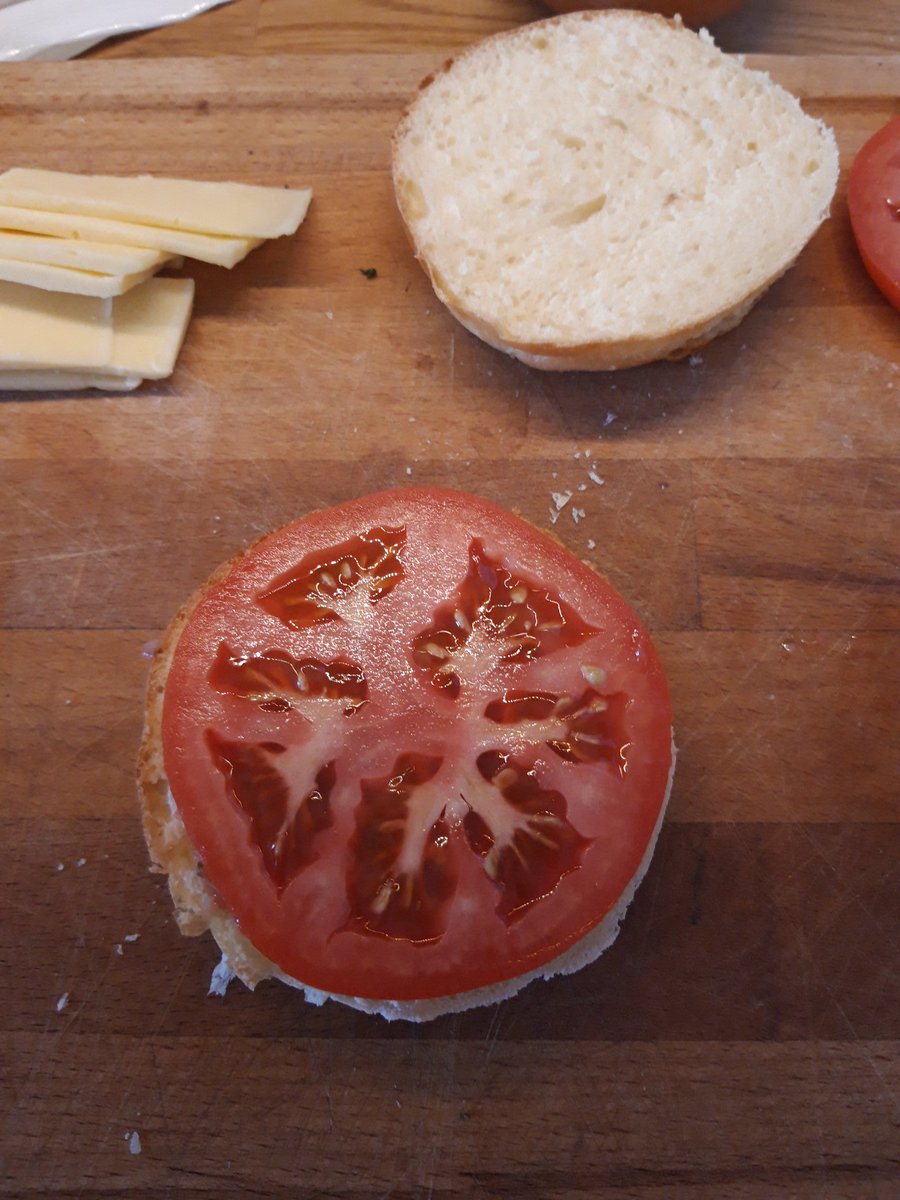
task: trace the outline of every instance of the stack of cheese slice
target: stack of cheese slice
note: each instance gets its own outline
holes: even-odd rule
[[[180,265],[184,256],[231,268],[265,239],[293,234],[305,217],[311,197],[311,190],[151,177],[90,176],[16,167],[0,175],[0,389],[35,390],[94,387],[120,390],[134,388],[144,379],[159,379],[170,375],[187,328],[193,297],[193,281],[186,279],[151,278],[160,268]]]

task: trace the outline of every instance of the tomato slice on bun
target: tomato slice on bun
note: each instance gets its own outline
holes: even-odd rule
[[[623,908],[647,865],[667,798],[673,763],[670,702],[662,666],[642,624],[609,584],[552,538],[484,500],[448,490],[406,489],[366,497],[312,514],[263,538],[215,576],[174,622],[154,668],[141,773],[147,833],[153,857],[176,879],[172,890],[192,929],[210,924],[232,968],[252,983],[264,970],[241,972],[239,947],[249,948],[285,981],[378,1010],[463,995],[473,1004],[495,987],[574,964],[579,943],[602,926],[612,940]],[[219,936],[230,923],[237,942]]]

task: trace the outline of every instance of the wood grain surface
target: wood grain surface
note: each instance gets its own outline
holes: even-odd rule
[[[458,50],[480,37],[554,14],[539,0],[235,0],[231,3],[183,23],[108,42],[91,54],[98,57],[159,57],[234,54],[240,55],[382,53]],[[711,26],[718,43],[729,52],[840,55],[900,52],[900,26],[896,0],[865,0],[855,4],[842,0],[747,0],[741,9]]]
[[[900,59],[771,58],[761,62],[836,127],[844,170],[832,217],[790,272],[738,328],[689,361],[593,376],[539,375],[476,342],[439,306],[409,252],[392,202],[386,141],[411,88],[433,66],[426,5],[403,6],[415,30],[346,54],[314,2],[319,41],[298,57],[92,61],[4,68],[0,161],[78,170],[158,172],[315,187],[312,212],[296,237],[260,248],[231,272],[196,265],[197,312],[173,379],[126,396],[7,397],[0,422],[0,660],[3,664],[0,1069],[0,1195],[164,1197],[609,1198],[696,1200],[885,1200],[896,1195],[898,1088],[896,666],[898,320],[862,271],[848,231],[843,180],[855,150],[896,108]],[[552,528],[575,552],[596,562],[649,623],[671,680],[681,753],[671,807],[655,859],[613,949],[578,976],[533,986],[511,1002],[411,1028],[328,1005],[316,1010],[276,985],[206,998],[214,946],[177,936],[163,879],[148,873],[132,780],[149,648],[174,610],[212,568],[258,534],[313,507],[410,481],[468,487],[547,526],[553,491],[576,497]],[[288,5],[241,2],[208,17],[242,41],[237,21],[268,22],[266,39],[230,49],[275,49]],[[150,36],[175,55],[188,26]]]

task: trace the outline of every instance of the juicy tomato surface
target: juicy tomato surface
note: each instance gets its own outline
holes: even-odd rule
[[[163,723],[165,767],[174,798],[209,879],[246,936],[287,975],[324,991],[374,999],[425,999],[489,985],[542,966],[594,927],[612,908],[642,861],[664,804],[671,767],[671,713],[666,682],[654,648],[634,614],[609,584],[555,541],[487,501],[453,491],[411,489],[378,494],[313,514],[260,540],[200,599],[178,641],[166,684]]]
[[[871,278],[894,307],[900,310],[900,117],[896,117],[869,139],[856,156],[848,180],[848,205],[851,223],[860,254]]]

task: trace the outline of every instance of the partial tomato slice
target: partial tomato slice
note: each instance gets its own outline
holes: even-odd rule
[[[163,722],[165,768],[174,799],[207,875],[247,938],[284,973],[324,992],[373,999],[416,1000],[466,991],[534,971],[563,952],[605,918],[638,871],[660,818],[672,767],[670,704],[663,672],[647,635],[630,609],[608,584],[551,538],[485,501],[447,490],[406,490],[375,495],[309,516],[259,541],[202,595],[178,639],[166,683]]]
[[[859,251],[867,270],[874,282],[894,307],[900,310],[900,115],[872,136],[859,151],[851,169],[848,182],[848,205],[851,223]]]

